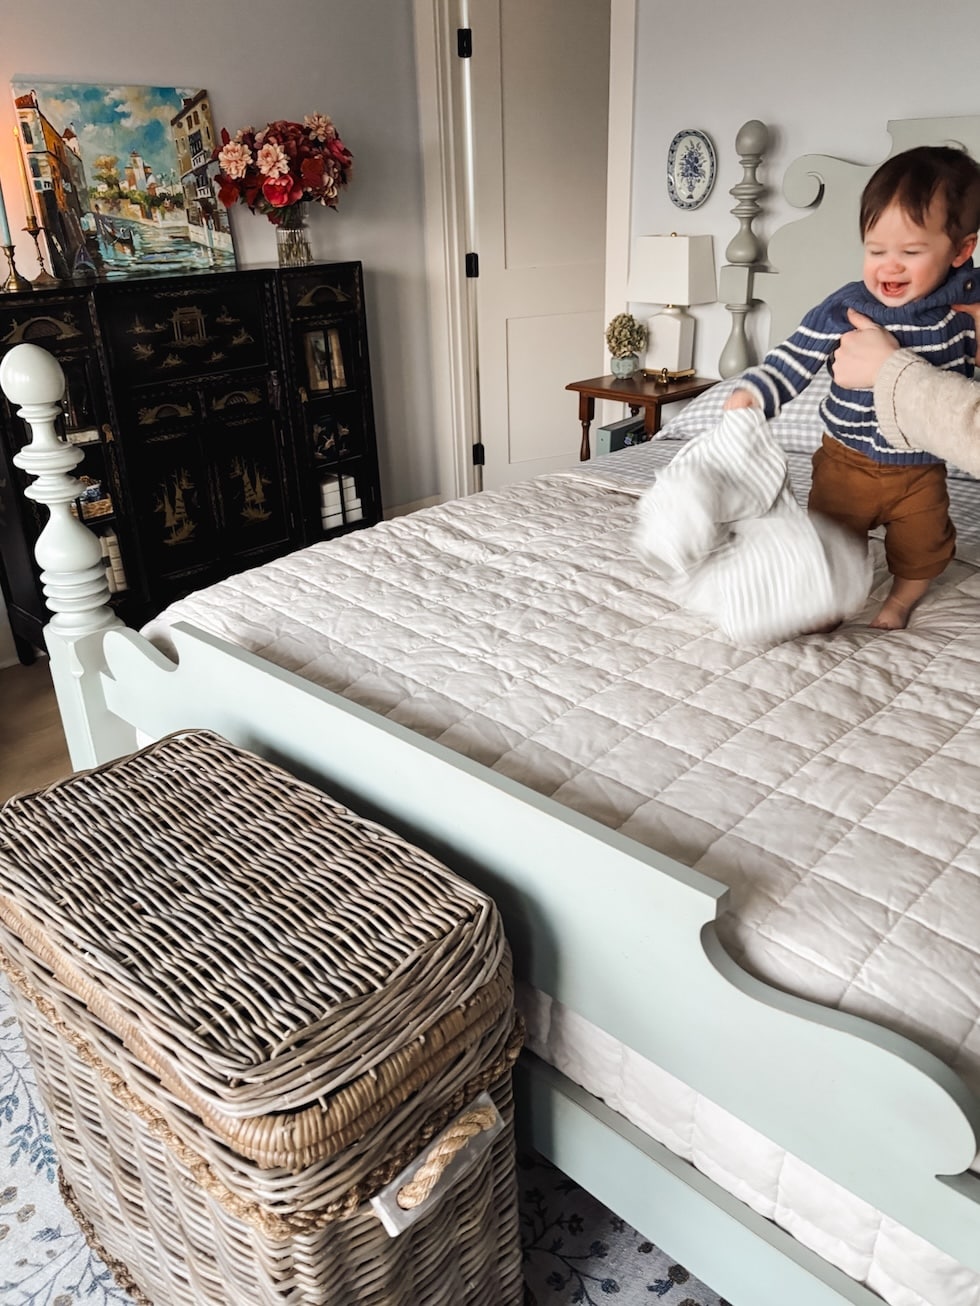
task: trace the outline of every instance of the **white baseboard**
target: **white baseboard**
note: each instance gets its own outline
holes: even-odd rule
[[[384,517],[388,520],[436,505],[443,501],[443,496],[437,495],[406,504],[385,508]]]

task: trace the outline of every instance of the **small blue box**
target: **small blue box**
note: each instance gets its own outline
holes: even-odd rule
[[[642,415],[631,417],[597,428],[596,435],[596,455],[598,456],[616,451],[645,442],[644,419]]]

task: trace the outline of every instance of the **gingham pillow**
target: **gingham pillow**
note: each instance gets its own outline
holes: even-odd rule
[[[782,447],[788,452],[811,454],[819,447],[824,428],[818,407],[829,390],[830,378],[826,370],[822,370],[799,396],[786,406],[770,425],[772,433]],[[713,428],[721,419],[724,402],[736,385],[739,378],[733,377],[722,381],[690,402],[681,412],[667,421],[657,437],[679,440],[689,439]]]

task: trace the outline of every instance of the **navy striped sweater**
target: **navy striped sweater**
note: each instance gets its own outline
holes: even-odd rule
[[[951,311],[952,303],[980,302],[980,276],[970,259],[963,267],[952,269],[944,282],[931,294],[897,308],[880,304],[860,281],[846,284],[809,312],[789,338],[767,354],[761,364],[740,375],[738,386],[751,390],[769,418],[803,391],[822,366],[827,365],[841,335],[852,329],[845,312],[849,307],[858,310],[891,332],[903,347],[921,354],[934,366],[972,376],[977,347],[973,318]],[[923,451],[896,450],[880,433],[874,408],[872,390],[847,390],[833,382],[820,410],[827,432],[838,441],[882,464],[923,464],[943,461]]]

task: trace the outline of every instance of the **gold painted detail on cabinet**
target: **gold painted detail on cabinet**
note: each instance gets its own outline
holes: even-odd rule
[[[175,343],[182,344],[193,344],[197,345],[206,342],[210,338],[207,334],[204,315],[200,308],[195,306],[187,306],[176,309],[171,315],[170,319]]]
[[[265,487],[271,484],[271,478],[265,476],[256,462],[236,457],[231,464],[230,479],[241,480],[244,499],[241,516],[245,524],[256,524],[269,520],[272,514],[266,506]]]
[[[140,409],[138,414],[140,425],[153,425],[160,421],[177,417],[189,417],[193,415],[193,406],[189,404],[180,404],[173,401],[152,407],[145,407]]]
[[[82,333],[75,324],[72,314],[64,313],[60,319],[47,314],[29,318],[25,322],[13,321],[11,329],[1,342],[10,345],[41,339],[58,339],[62,340],[80,336]]]
[[[324,422],[318,422],[313,425],[311,434],[313,439],[314,457],[319,460],[350,456],[346,441],[351,435],[351,428],[338,419],[331,418]]]
[[[146,326],[141,320],[138,315],[134,315],[133,324],[129,329],[128,334],[135,335],[158,334],[166,332],[167,328],[164,323],[156,323],[152,326]]]
[[[204,310],[199,305],[184,304],[172,311],[166,321],[147,325],[135,314],[126,334],[139,337],[166,335],[167,340],[154,342],[163,349],[163,356],[156,364],[157,370],[168,370],[182,366],[186,360],[180,355],[189,350],[191,355],[209,345],[214,347],[206,361],[206,366],[215,366],[225,361],[229,348],[256,344],[254,335],[241,325],[241,319],[234,316],[225,305],[213,320],[227,330],[219,333],[210,331]],[[140,338],[132,346],[132,353],[138,362],[148,363],[159,355],[153,345]],[[239,328],[229,335],[227,329],[235,326]]]
[[[212,403],[212,409],[217,412],[231,406],[254,405],[262,403],[262,394],[257,390],[235,390],[215,398]]]
[[[324,302],[342,303],[350,301],[351,296],[344,291],[338,286],[326,283],[321,283],[313,287],[297,299],[297,306],[302,308],[313,307]]]
[[[176,474],[160,484],[160,497],[154,505],[154,512],[162,514],[165,532],[164,543],[169,546],[185,543],[192,539],[197,528],[197,524],[188,513],[185,496],[186,491],[194,489],[194,483],[187,469],[183,468]]]

